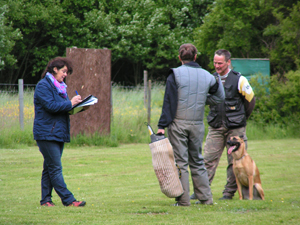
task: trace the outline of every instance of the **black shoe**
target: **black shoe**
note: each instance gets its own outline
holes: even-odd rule
[[[218,199],[220,200],[232,200],[232,196],[229,196],[225,195],[221,198]]]
[[[197,200],[196,195],[195,197],[195,193],[193,193],[190,197],[191,200]]]
[[[212,199],[205,200],[201,200],[196,202],[196,204],[210,205],[213,205],[213,199],[211,198]]]

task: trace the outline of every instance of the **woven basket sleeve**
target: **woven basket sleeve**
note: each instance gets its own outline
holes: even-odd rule
[[[168,197],[173,198],[181,196],[184,193],[183,188],[179,178],[178,169],[175,164],[175,161],[172,147],[167,137],[165,139],[149,144],[151,150],[152,156],[152,162],[155,173],[159,182],[160,187],[162,192]]]

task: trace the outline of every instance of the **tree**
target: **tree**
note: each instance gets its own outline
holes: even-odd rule
[[[297,30],[299,34],[299,15],[297,15],[299,11],[299,6],[294,6],[293,11],[289,8],[299,1],[295,0],[286,1],[282,0],[229,0],[217,0],[211,6],[210,11],[204,19],[204,23],[194,31],[195,42],[202,54],[212,58],[215,50],[222,48],[230,50],[234,58],[270,58],[272,73],[284,72],[290,69],[295,69],[295,62],[297,53],[295,50],[299,45],[297,34]],[[291,54],[295,54],[294,60],[291,60]],[[289,43],[291,37],[293,37],[293,44]],[[291,46],[297,42],[293,49]],[[214,68],[211,61],[211,68]],[[290,57],[285,58],[286,54]],[[284,19],[287,15],[289,17]]]
[[[6,0],[8,8],[7,17],[9,21],[13,22],[12,29],[19,29],[23,37],[22,41],[17,41],[11,52],[18,62],[12,67],[0,72],[7,74],[4,82],[15,83],[18,78],[22,78],[28,81],[36,81],[50,59],[56,56],[63,56],[67,47],[90,48],[108,48],[112,50],[112,63],[114,72],[121,71],[120,79],[128,78],[127,84],[137,84],[141,82],[142,70],[148,69],[151,76],[159,75],[162,68],[178,65],[177,51],[180,44],[193,41],[192,32],[193,28],[200,25],[205,14],[207,6],[213,2],[212,0],[107,0],[101,1],[89,0]],[[126,70],[122,67],[121,65],[126,65]]]
[[[300,13],[300,1],[290,7],[279,7],[274,10],[274,14],[277,20],[278,20],[278,24],[271,24],[265,29],[264,34],[266,36],[276,36],[277,38],[270,50],[270,59],[276,66],[277,71],[284,74],[290,70],[300,69]]]
[[[248,58],[253,57],[253,58],[266,57],[265,53],[260,50],[266,40],[264,40],[262,34],[265,27],[269,24],[271,17],[271,4],[266,1],[255,0],[251,1],[245,0],[217,0],[212,6],[209,14],[204,19],[204,23],[199,28],[195,29],[194,36],[196,45],[201,53],[201,54],[205,54],[212,58],[215,50],[222,48],[229,49],[234,57]]]
[[[142,73],[142,69],[149,70],[153,76],[158,71],[162,69],[176,64],[177,60],[178,48],[182,43],[188,42],[192,42],[192,37],[191,35],[193,28],[200,25],[200,16],[195,11],[195,6],[206,6],[213,1],[184,1],[188,3],[183,6],[181,0],[173,1],[130,0],[120,1],[116,0],[100,4],[99,9],[95,9],[85,14],[86,18],[84,23],[86,38],[89,47],[106,47],[112,50],[113,62],[116,63],[122,61],[132,65],[134,81],[135,85],[141,82]],[[201,13],[206,10],[202,7]]]
[[[22,38],[21,34],[19,30],[20,29],[15,29],[12,27],[12,23],[8,22],[5,14],[6,14],[8,10],[8,6],[4,4],[4,1],[0,1],[0,71],[6,67],[12,66],[17,62],[15,58],[11,53],[16,41]]]
[[[54,0],[50,1],[28,0],[20,0],[16,1],[12,0],[8,0],[7,3],[8,9],[7,16],[12,23],[14,28],[18,28],[22,34],[23,38],[22,40],[17,41],[11,53],[17,58],[17,63],[13,66],[1,72],[6,74],[4,82],[15,83],[17,79],[22,78],[28,81],[35,80],[39,80],[41,72],[42,72],[51,58],[65,54],[65,48],[71,44],[76,32],[78,21],[74,15],[64,13],[64,10],[59,3],[59,1]],[[31,79],[36,76],[36,79]]]

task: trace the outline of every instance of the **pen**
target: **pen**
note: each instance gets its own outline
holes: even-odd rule
[[[78,93],[76,89],[75,92],[77,96],[78,94]]]

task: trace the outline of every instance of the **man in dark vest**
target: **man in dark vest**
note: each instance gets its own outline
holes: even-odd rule
[[[210,106],[210,111],[207,117],[209,128],[204,148],[204,156],[205,166],[207,170],[210,183],[212,183],[221,156],[225,147],[228,148],[227,142],[231,136],[240,136],[242,135],[247,147],[246,126],[246,121],[253,111],[255,104],[255,98],[254,93],[247,79],[239,73],[230,69],[231,61],[231,55],[229,51],[222,49],[215,51],[214,60],[214,66],[216,70],[215,75],[220,75],[225,91],[225,101],[221,104]],[[231,200],[237,189],[235,177],[232,166],[233,160],[232,155],[227,155],[228,166],[227,169],[227,182],[223,191],[223,197],[218,200]],[[196,199],[194,193],[190,199]]]
[[[202,154],[202,143],[204,135],[204,126],[203,122],[204,110],[208,94],[211,102],[218,103],[224,101],[224,91],[219,76],[213,76],[207,71],[203,69],[195,62],[197,55],[197,50],[195,46],[191,44],[182,44],[179,49],[179,59],[182,64],[180,67],[171,69],[167,79],[162,112],[158,125],[158,133],[164,133],[164,128],[168,127],[168,137],[174,151],[175,160],[181,172],[180,178],[184,191],[183,195],[177,198],[175,206],[190,206],[189,185],[189,176],[188,165],[191,172],[194,188],[194,192],[199,204],[213,204],[212,193],[209,185],[209,181]]]

